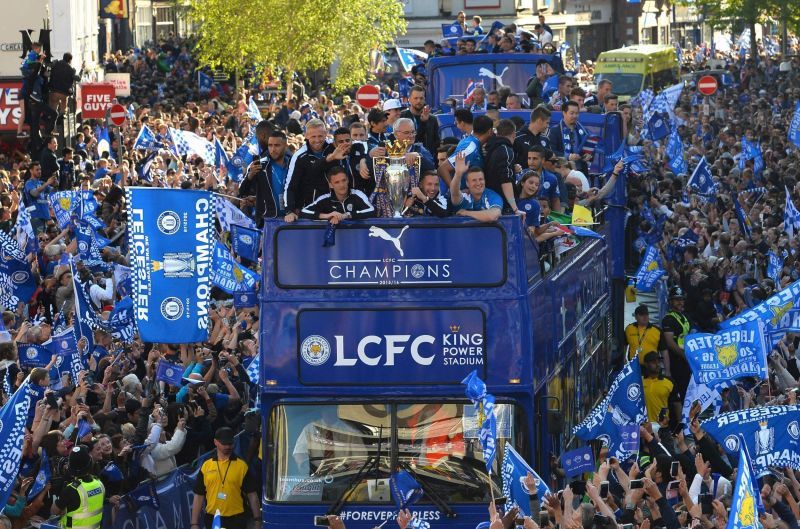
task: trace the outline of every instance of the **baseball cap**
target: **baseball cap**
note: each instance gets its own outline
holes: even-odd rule
[[[384,103],[383,107],[383,111],[386,111],[396,109],[402,109],[403,107],[402,103],[397,99],[389,99]]]
[[[214,439],[218,441],[224,445],[229,445],[234,443],[234,434],[232,429],[227,427],[222,427],[216,431]]]
[[[646,305],[642,304],[641,304],[636,307],[636,308],[634,312],[634,315],[649,315],[649,309]]]

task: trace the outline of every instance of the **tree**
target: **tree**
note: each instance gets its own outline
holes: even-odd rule
[[[263,0],[256,2],[249,0],[191,0],[191,16],[198,24],[198,58],[202,64],[240,73],[251,65],[274,71],[282,70],[289,89],[292,72],[324,68],[338,61],[338,69],[333,89],[342,90],[364,82],[367,78],[370,51],[375,48],[383,50],[399,35],[405,33],[406,27],[402,5],[398,0]]]

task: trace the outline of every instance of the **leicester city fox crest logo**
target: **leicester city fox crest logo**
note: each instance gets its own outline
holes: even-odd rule
[[[791,301],[783,305],[778,306],[770,307],[770,311],[772,315],[770,322],[773,326],[777,326],[784,315],[790,311],[795,304]]]
[[[719,346],[715,347],[717,354],[717,358],[720,364],[724,366],[724,367],[728,367],[734,363],[738,357],[738,348],[736,344],[727,344],[729,345]]]

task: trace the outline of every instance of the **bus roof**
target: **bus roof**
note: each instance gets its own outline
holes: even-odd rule
[[[668,45],[662,45],[645,44],[641,45],[637,45],[604,51],[598,57],[598,62],[615,58],[616,57],[639,57],[659,55],[664,54],[675,53],[674,48]]]

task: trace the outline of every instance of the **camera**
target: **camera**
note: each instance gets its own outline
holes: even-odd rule
[[[328,516],[315,516],[314,519],[314,525],[316,526],[325,527],[329,527],[330,525],[329,521],[327,517]]]
[[[58,409],[59,406],[58,403],[55,393],[51,392],[46,395],[46,402],[48,407],[54,409]]]

